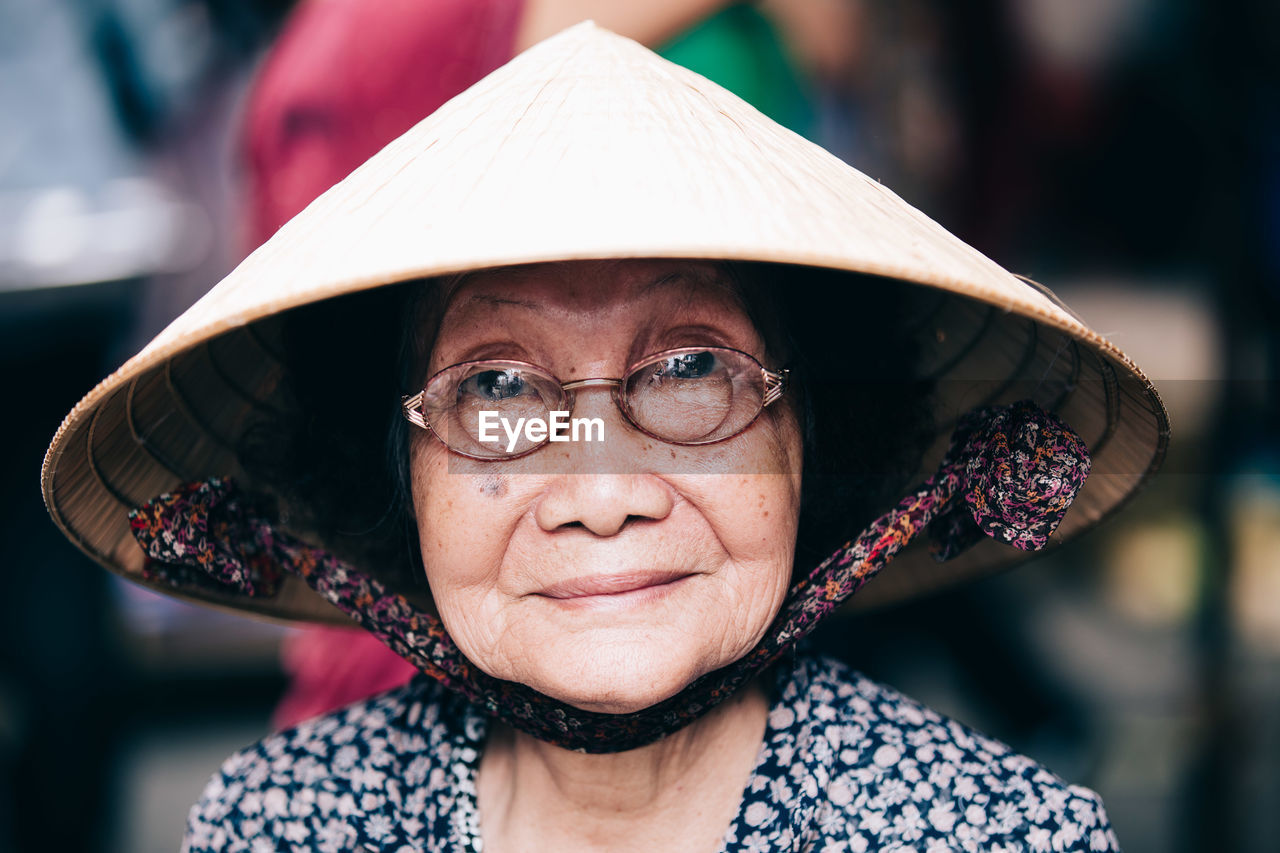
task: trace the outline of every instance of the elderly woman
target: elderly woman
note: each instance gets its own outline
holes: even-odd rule
[[[424,673],[406,686],[270,737],[227,760],[190,815],[186,850],[1113,850],[1117,845],[1097,796],[838,663],[805,652],[802,639],[901,551],[902,555],[869,592],[886,599],[974,574],[1084,529],[1114,509],[1159,462],[1167,432],[1163,406],[1138,368],[1041,290],[1012,277],[874,183],[708,82],[587,23],[538,45],[443,107],[309,207],[72,411],[50,447],[42,480],[52,517],[93,557],[134,580],[193,599],[288,619],[354,618]]]

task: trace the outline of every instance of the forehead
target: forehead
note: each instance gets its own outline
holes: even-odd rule
[[[478,271],[456,281],[445,299],[445,316],[491,311],[496,307],[520,308],[536,314],[597,313],[644,309],[679,310],[696,304],[704,309],[717,307],[737,313],[745,309],[739,288],[726,267],[712,262],[672,260],[625,260],[563,262]]]

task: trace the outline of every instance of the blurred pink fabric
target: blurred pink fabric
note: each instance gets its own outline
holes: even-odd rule
[[[245,114],[242,139],[248,204],[245,241],[249,248],[257,247],[310,202],[399,135],[511,57],[524,0],[308,0],[293,12],[254,82]],[[306,628],[286,641],[281,659],[291,681],[273,716],[273,725],[282,728],[405,683],[417,670],[360,628]]]

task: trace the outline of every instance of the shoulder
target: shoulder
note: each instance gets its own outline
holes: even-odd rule
[[[238,851],[275,850],[277,841],[317,850],[348,850],[367,840],[387,843],[399,833],[417,834],[436,818],[440,789],[450,789],[449,770],[452,764],[475,762],[463,729],[472,723],[465,705],[423,677],[396,689],[272,735],[236,753],[224,762],[189,813],[183,851]]]
[[[812,819],[852,838],[862,837],[867,849],[882,848],[1000,850],[1119,850],[1099,796],[1087,788],[1068,784],[1035,761],[831,659],[804,656],[798,660],[772,711],[765,745],[814,771],[810,783]]]

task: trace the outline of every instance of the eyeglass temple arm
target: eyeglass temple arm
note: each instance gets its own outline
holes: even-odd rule
[[[407,420],[413,424],[425,429],[429,428],[422,414],[422,404],[424,393],[421,391],[411,396],[402,397],[402,407],[403,413]]]
[[[768,406],[782,396],[788,385],[790,371],[787,369],[777,372],[762,368],[765,386],[765,390],[762,402],[762,408]]]

